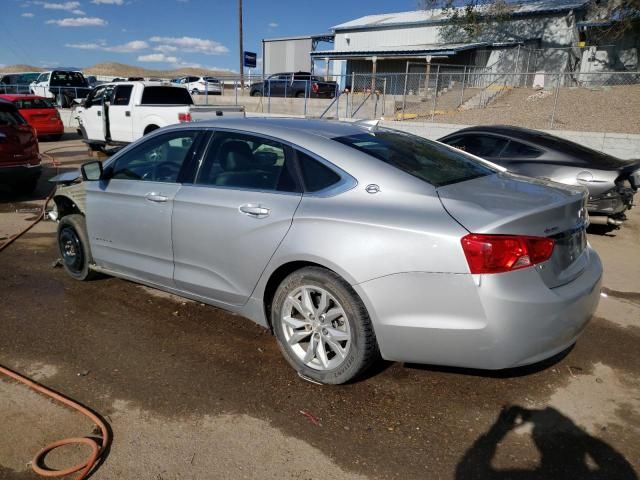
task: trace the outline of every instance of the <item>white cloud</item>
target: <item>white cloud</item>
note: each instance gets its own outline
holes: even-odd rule
[[[175,46],[171,45],[159,45],[155,47],[152,49],[163,53],[170,53],[175,52],[179,49]]]
[[[129,53],[141,51],[149,48],[149,44],[145,41],[139,40],[134,40],[121,45],[109,46],[104,41],[84,43],[77,43],[65,44],[65,47],[78,49],[91,50],[99,50],[120,53]]]
[[[272,22],[267,25],[271,28],[275,28],[279,27],[279,24],[275,22]]]
[[[77,15],[83,15],[87,14],[83,11],[79,9],[74,9],[76,10],[72,10],[71,13]]]
[[[199,53],[209,55],[216,55],[225,54],[229,51],[227,47],[218,42],[210,40],[184,36],[182,37],[163,37],[155,36],[150,39],[150,42],[159,43],[165,46],[171,46],[176,47],[181,51],[186,52]]]
[[[22,17],[29,18],[33,18],[35,14],[28,12],[21,14]]]
[[[161,53],[154,54],[150,54],[140,56],[136,59],[141,62],[153,62],[170,63],[174,63],[174,64],[178,62],[178,58],[174,56],[167,56]]]
[[[65,47],[77,49],[92,50],[99,50],[103,48],[104,46],[100,44],[96,43],[79,43],[75,44],[65,44]]]
[[[93,0],[90,2],[94,4],[119,5],[123,5],[124,1],[125,0]]]
[[[47,2],[34,2],[38,5],[42,5],[46,9],[61,10],[70,11],[80,8],[80,2],[76,1],[68,1],[66,2],[57,3]]]
[[[80,27],[101,26],[105,26],[108,22],[101,18],[93,17],[76,17],[74,18],[67,18],[55,20],[49,20],[45,23],[49,24],[53,24],[57,25],[61,27]]]

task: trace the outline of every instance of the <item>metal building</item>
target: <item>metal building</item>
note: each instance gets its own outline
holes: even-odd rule
[[[263,54],[263,75],[269,75],[281,72],[310,71],[313,69],[312,61],[310,55],[317,47],[320,42],[325,42],[332,43],[334,38],[333,34],[322,34],[318,35],[314,35],[265,39],[262,42]]]

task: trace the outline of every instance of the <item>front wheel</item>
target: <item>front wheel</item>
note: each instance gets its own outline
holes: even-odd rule
[[[341,384],[349,381],[361,374],[375,362],[379,356],[378,346],[371,321],[364,305],[351,286],[335,273],[319,267],[307,267],[290,274],[279,286],[274,297],[271,315],[272,325],[280,347],[287,361],[300,373],[318,382],[328,384]]]
[[[62,262],[64,268],[71,277],[82,281],[89,280],[96,277],[97,273],[89,269],[92,258],[86,230],[86,225],[84,216],[79,214],[72,214],[62,217],[59,222],[57,233],[58,247]]]

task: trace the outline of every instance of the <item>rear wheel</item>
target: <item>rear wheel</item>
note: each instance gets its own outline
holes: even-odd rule
[[[307,267],[290,274],[279,286],[274,297],[271,315],[272,325],[280,347],[287,361],[300,373],[318,382],[329,384],[342,384],[355,378],[372,365],[379,356],[378,346],[370,318],[363,303],[347,282],[333,272],[319,267]]]
[[[62,262],[64,268],[71,277],[81,281],[88,280],[96,277],[97,273],[89,269],[92,258],[86,231],[86,225],[84,216],[80,214],[73,214],[62,217],[59,222],[57,234],[58,242],[58,247]]]
[[[295,95],[296,98],[301,98],[305,97],[305,92],[303,91],[299,92],[298,91]]]
[[[258,90],[255,90],[250,92],[250,96],[255,97],[260,97],[262,96],[262,92]]]
[[[194,88],[191,92],[191,95],[198,95],[200,94],[199,90],[195,89]]]

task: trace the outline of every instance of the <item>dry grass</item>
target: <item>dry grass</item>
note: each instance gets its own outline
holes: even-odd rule
[[[621,86],[590,88],[561,88],[559,92],[554,124],[555,129],[628,133],[640,133],[640,85],[625,85]],[[435,116],[434,121],[444,123],[455,123],[472,125],[485,124],[507,124],[539,129],[549,129],[555,98],[555,91],[551,94],[543,97],[539,96],[532,98],[539,91],[527,88],[518,88],[507,92],[484,109],[476,109],[464,111],[446,112]]]

